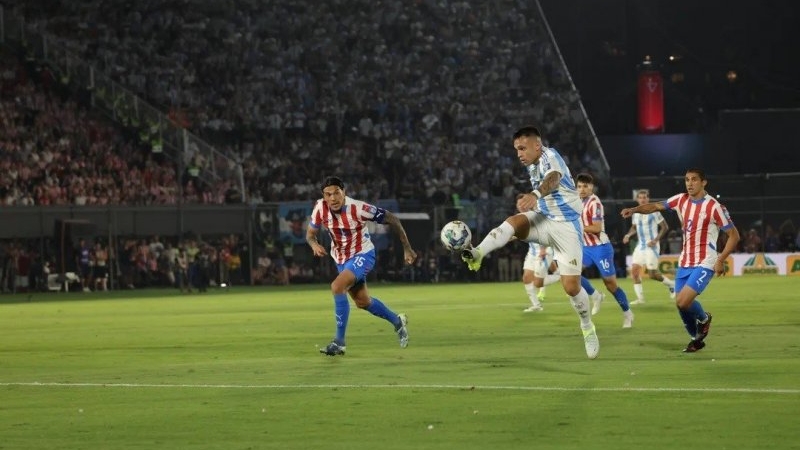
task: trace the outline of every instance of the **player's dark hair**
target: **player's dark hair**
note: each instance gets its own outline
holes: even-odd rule
[[[516,140],[522,137],[531,136],[535,136],[541,138],[542,135],[537,127],[528,125],[518,129],[513,135],[513,140]]]
[[[593,177],[591,174],[587,173],[579,173],[575,178],[576,182],[589,184],[593,184]]]
[[[341,189],[342,189],[346,188],[343,182],[339,177],[332,176],[325,178],[320,189],[323,190],[327,187],[332,186],[337,186]]]
[[[689,173],[693,173],[698,175],[702,182],[706,180],[706,176],[703,170],[699,168],[690,168],[686,170],[687,175]]]

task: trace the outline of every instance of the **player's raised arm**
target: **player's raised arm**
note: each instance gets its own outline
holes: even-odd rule
[[[653,202],[644,205],[640,205],[632,208],[626,208],[621,211],[621,216],[624,218],[629,218],[635,213],[645,214],[649,214],[660,211],[665,211],[666,208],[663,202]]]

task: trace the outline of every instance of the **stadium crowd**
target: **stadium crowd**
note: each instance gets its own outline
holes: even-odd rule
[[[330,172],[360,174],[350,187],[370,198],[423,199],[434,203],[457,194],[463,198],[501,196],[520,168],[506,151],[507,132],[521,121],[541,122],[547,137],[567,155],[573,168],[605,174],[578,98],[533,5],[523,2],[345,1],[313,2],[309,0],[262,3],[250,1],[207,2],[165,1],[121,2],[46,2],[33,0],[21,7],[30,28],[44,33],[163,110],[180,110],[192,128],[243,163],[249,199],[260,201],[307,199],[316,195],[315,180]]]
[[[174,161],[154,153],[120,128],[93,114],[62,90],[45,66],[27,67],[5,52],[1,57],[3,69],[0,76],[0,199],[3,205],[132,205],[175,204],[180,196],[187,203],[222,203],[227,185],[223,183],[208,189],[199,179],[181,176]]]
[[[52,45],[63,45],[79,58],[166,112],[179,112],[188,126],[242,165],[247,198],[251,203],[317,199],[317,182],[325,175],[335,173],[347,177],[349,194],[362,199],[394,198],[427,206],[449,204],[456,198],[479,200],[500,199],[497,203],[511,205],[515,193],[529,184],[510,149],[508,131],[527,121],[542,125],[546,140],[561,151],[573,173],[594,172],[601,197],[608,190],[608,175],[574,89],[533,3],[511,0],[475,2],[463,1],[333,0],[321,3],[307,0],[192,2],[187,0],[99,1],[29,0],[23,3],[1,2],[12,13],[24,15],[29,32],[47,35]],[[0,199],[3,205],[137,205],[228,202],[236,180],[211,181],[198,177],[191,161],[185,168],[140,137],[139,130],[109,121],[92,112],[89,100],[75,96],[46,64],[3,53],[0,86]],[[147,256],[139,239],[107,248],[123,287],[181,281],[173,257]],[[286,260],[278,253],[254,255],[251,276],[272,284],[315,275],[309,269]],[[435,281],[447,258],[430,247],[408,277]],[[20,255],[31,254],[26,247],[3,243],[3,274],[8,274]],[[222,242],[204,246],[220,274]],[[745,241],[749,248],[774,248],[774,239],[767,235],[763,244],[752,238]],[[779,248],[789,250],[787,234],[782,231]],[[169,252],[188,245],[175,239]]]

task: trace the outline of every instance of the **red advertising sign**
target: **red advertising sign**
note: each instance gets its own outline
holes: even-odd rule
[[[656,71],[644,71],[639,73],[638,82],[638,128],[640,133],[647,134],[656,134],[664,132],[664,108],[663,79],[660,73]]]

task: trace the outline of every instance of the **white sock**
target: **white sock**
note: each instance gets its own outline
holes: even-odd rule
[[[543,285],[546,286],[560,281],[562,277],[558,274],[549,274],[545,276]]]
[[[672,280],[665,276],[663,276],[662,284],[663,284],[670,288],[674,288],[675,287],[675,283],[674,280]]]
[[[539,306],[540,303],[537,297],[537,289],[533,283],[529,283],[524,285],[526,291],[530,301],[533,306]]]
[[[638,300],[642,300],[644,298],[643,295],[643,288],[642,283],[634,283],[634,285],[633,285],[636,296]]]
[[[579,316],[582,329],[589,329],[593,326],[589,309],[589,296],[583,287],[575,297],[570,297],[570,301],[574,309]]]
[[[512,225],[507,222],[503,222],[502,224],[488,233],[481,243],[477,246],[477,250],[484,256],[497,249],[501,248],[507,244],[514,235],[514,229]]]

